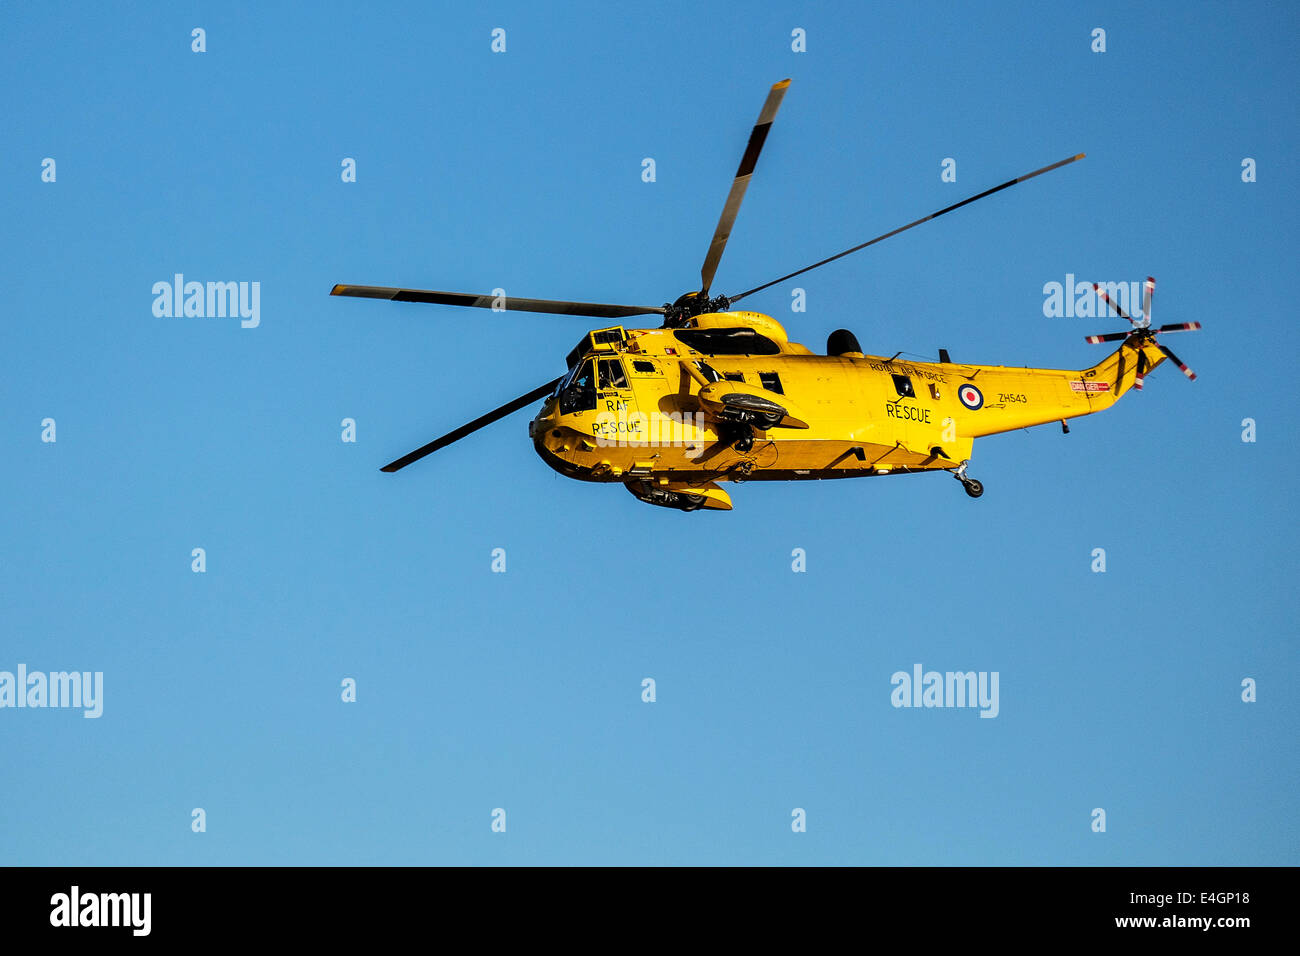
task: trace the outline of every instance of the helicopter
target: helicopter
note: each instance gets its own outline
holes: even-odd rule
[[[967,474],[975,438],[1058,421],[1068,434],[1068,419],[1106,410],[1168,358],[1192,381],[1196,374],[1156,338],[1160,334],[1201,329],[1199,322],[1150,326],[1155,278],[1145,279],[1140,320],[1097,283],[1092,288],[1129,330],[1086,337],[1088,343],[1120,342],[1118,349],[1093,367],[1077,371],[954,363],[943,348],[936,364],[865,354],[851,330],[832,331],[823,356],[790,339],[783,325],[767,314],[734,308],[741,300],[982,199],[1085,158],[1081,153],[1014,178],[830,257],[735,295],[711,295],[711,286],[766,138],[791,81],[786,79],[772,85],[749,138],[702,265],[700,287],[658,307],[524,298],[374,286],[335,284],[330,295],[621,320],[643,315],[662,316],[662,325],[652,328],[607,327],[587,332],[567,355],[567,372],[382,467],[391,474],[539,400],[543,404],[527,428],[537,455],[564,476],[592,482],[621,483],[642,502],[684,511],[732,509],[731,499],[720,483],[790,481],[947,472],[975,499],[984,493],[983,483]]]

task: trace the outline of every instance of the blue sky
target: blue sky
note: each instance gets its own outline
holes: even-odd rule
[[[7,8],[0,43],[5,130],[0,158],[5,305],[0,331],[0,482],[6,561],[0,592],[0,669],[103,671],[105,713],[0,709],[5,786],[0,862],[23,864],[1297,864],[1296,700],[1293,301],[1297,231],[1297,9],[1289,4],[928,5],[758,4],[732,10],[676,2],[614,11],[605,5],[198,4],[113,10],[90,4]],[[1201,377],[1191,384],[1167,365],[1112,410],[1076,423],[978,440],[971,469],[988,490],[974,502],[947,476],[733,487],[734,513],[685,515],[641,505],[622,489],[561,479],[531,451],[523,412],[395,476],[378,466],[560,373],[585,320],[328,298],[335,281],[656,305],[692,288],[733,172],[769,84],[793,78],[719,271],[714,291],[739,292],[1039,166],[1081,151],[1089,158],[747,300],[820,352],[831,329],[852,328],[870,353],[1081,369],[1104,354],[1082,336],[1120,328],[1112,319],[1045,318],[1042,287],[1067,275],[1116,282],[1156,275],[1155,322],[1203,321],[1205,330],[1169,342]],[[914,666],[1000,673],[1000,713],[892,708],[890,675]],[[261,283],[261,322],[153,316],[151,286],[174,275]],[[807,289],[807,313],[790,312],[792,285]],[[943,158],[957,159],[957,184],[939,181]],[[340,702],[342,678],[357,680],[358,702]],[[191,28],[206,29],[207,53],[191,53]],[[357,183],[340,182],[342,158],[357,160]],[[1106,29],[1107,52],[1090,52],[1092,28]],[[489,51],[493,27],[506,29],[506,53]],[[793,28],[807,30],[807,53],[790,51]],[[1256,159],[1258,182],[1241,182],[1243,158]],[[807,833],[791,832],[794,807],[807,810]],[[641,182],[642,158],[655,158],[657,182]],[[41,442],[42,419],[56,419],[57,442]],[[357,443],[339,441],[346,417],[357,421]]]

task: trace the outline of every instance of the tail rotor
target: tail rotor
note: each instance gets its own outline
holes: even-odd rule
[[[1199,330],[1203,327],[1200,322],[1167,324],[1151,329],[1151,311],[1156,279],[1148,276],[1145,281],[1143,291],[1143,315],[1141,320],[1135,319],[1098,284],[1093,283],[1093,289],[1118,317],[1125,319],[1132,326],[1131,331],[1087,336],[1086,341],[1091,344],[1127,340],[1139,348],[1134,388],[1142,390],[1144,374],[1148,367],[1145,354],[1139,347],[1144,344],[1152,344],[1177,366],[1189,380],[1196,380],[1196,374],[1167,347],[1156,340],[1156,334]],[[1122,357],[1121,356],[1120,379],[1123,375]]]

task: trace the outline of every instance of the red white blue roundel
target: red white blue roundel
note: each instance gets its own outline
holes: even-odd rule
[[[983,406],[984,398],[980,390],[972,384],[968,384],[961,385],[958,391],[958,397],[962,404],[967,408],[973,410],[978,410]]]

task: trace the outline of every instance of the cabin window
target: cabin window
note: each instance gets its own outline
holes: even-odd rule
[[[760,372],[759,375],[760,382],[763,388],[778,394],[784,394],[783,389],[778,373],[774,372]]]
[[[625,333],[623,327],[616,327],[610,329],[600,330],[590,333],[590,338],[593,344],[599,346],[599,345],[625,342]]]
[[[723,377],[725,380],[744,383],[744,374],[741,372],[724,372]]]
[[[603,390],[608,388],[627,389],[628,383],[621,361],[617,359],[600,359],[599,364],[599,388]]]
[[[634,372],[644,374],[654,374],[657,370],[653,362],[642,360],[633,360],[633,368]]]
[[[915,397],[915,393],[910,378],[906,375],[894,374],[892,377],[898,395],[902,397]]]

